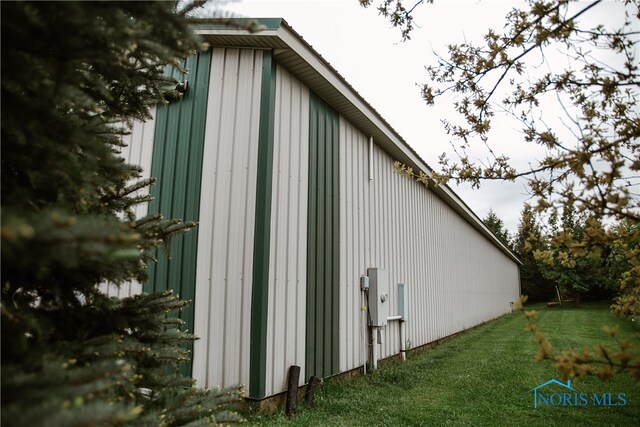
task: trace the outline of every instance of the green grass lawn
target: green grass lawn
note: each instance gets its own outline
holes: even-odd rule
[[[595,393],[626,393],[627,406],[544,406],[534,410],[531,389],[553,378],[561,379],[549,362],[537,363],[533,361],[536,348],[531,334],[523,331],[526,321],[522,313],[513,313],[447,340],[432,350],[409,353],[408,362],[388,361],[375,373],[346,381],[327,380],[318,390],[315,407],[299,404],[297,417],[289,421],[282,412],[272,415],[246,414],[251,425],[350,426],[422,426],[441,425],[500,426],[504,425],[585,426],[640,426],[640,385],[626,376],[618,376],[606,381],[590,378],[575,380],[571,384],[578,392]],[[540,331],[544,331],[554,348],[579,350],[597,343],[606,343],[615,348],[612,338],[605,336],[599,329],[604,325],[620,324],[619,337],[634,337],[634,326],[631,322],[613,317],[605,304],[586,304],[581,308],[548,308],[538,305]],[[632,338],[636,353],[638,339]],[[552,392],[563,390],[551,387]]]

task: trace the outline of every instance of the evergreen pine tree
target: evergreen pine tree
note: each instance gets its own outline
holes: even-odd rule
[[[151,184],[152,180],[138,182],[140,168],[126,164],[118,154],[124,123],[149,117],[149,107],[178,95],[175,82],[162,74],[166,65],[178,66],[201,46],[184,15],[200,3],[190,3],[178,11],[174,2],[2,2],[2,161],[2,232],[2,425],[7,426],[71,426],[127,424],[156,426],[201,425],[236,418],[233,414],[219,412],[219,405],[238,398],[238,391],[212,392],[192,387],[192,380],[179,375],[177,365],[190,356],[179,344],[195,338],[183,330],[181,321],[169,314],[187,305],[169,292],[121,299],[109,298],[100,292],[99,283],[146,279],[146,267],[155,248],[195,225],[151,215],[135,219],[132,208],[148,198],[135,196],[136,191]]]
[[[503,220],[499,218],[495,212],[491,208],[487,215],[483,220],[484,224],[508,247],[510,247],[510,239],[508,230],[505,228]]]
[[[523,264],[520,269],[521,287],[521,293],[529,298],[530,301],[534,301],[549,300],[555,297],[555,289],[552,283],[543,276],[540,270],[538,263],[533,255],[534,251],[544,249],[544,238],[533,209],[526,204],[522,211],[517,231],[513,240],[513,247]]]

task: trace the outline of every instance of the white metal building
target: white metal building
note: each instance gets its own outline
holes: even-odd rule
[[[390,317],[397,313],[397,283],[406,284],[408,304],[403,344],[418,347],[509,312],[519,293],[519,261],[483,224],[479,218],[447,187],[427,187],[392,172],[396,160],[428,173],[430,169],[369,104],[282,19],[264,19],[265,30],[258,33],[213,26],[198,29],[211,48],[188,60],[188,89],[182,100],[154,110],[154,120],[135,126],[123,156],[159,179],[149,211],[200,223],[197,229],[172,243],[172,261],[163,259],[150,269],[151,280],[143,288],[148,291],[172,288],[195,303],[182,314],[199,339],[194,346],[191,370],[199,385],[207,387],[245,384],[248,398],[261,399],[285,391],[287,370],[292,364],[302,367],[301,385],[312,375],[325,377],[364,366],[370,355],[361,279],[370,268],[384,269],[389,280],[387,305]],[[380,331],[382,344],[373,344],[381,359],[401,352],[400,322],[390,321]],[[120,288],[119,295],[140,292],[140,285]]]

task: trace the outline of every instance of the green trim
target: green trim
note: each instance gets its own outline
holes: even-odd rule
[[[308,205],[307,236],[307,292],[306,315],[305,370],[305,379],[308,379],[316,370],[315,365],[314,348],[318,345],[314,341],[315,334],[311,325],[315,325],[316,313],[316,282],[315,278],[318,263],[317,260],[317,246],[314,242],[316,241],[318,218],[318,199],[316,195],[312,193],[312,189],[317,189],[318,183],[318,140],[317,135],[313,135],[318,129],[318,111],[317,103],[310,100],[309,111],[310,111],[309,126],[309,182]]]
[[[318,97],[312,93],[310,98],[309,137],[309,182],[308,205],[307,262],[306,344],[305,377],[313,376],[324,377],[337,373],[339,369],[339,114]]]
[[[270,244],[272,188],[275,107],[276,75],[276,64],[271,51],[264,51],[261,90],[256,199],[253,268],[250,338],[250,366],[249,397],[259,399],[265,396],[267,327]]]
[[[227,19],[220,19],[224,22],[216,23],[208,23],[191,25],[196,30],[213,30],[217,29],[226,30],[235,29],[236,26],[251,26],[252,23],[256,23],[262,27],[261,30],[275,30],[279,29],[282,23],[282,18],[232,18],[231,20]]]
[[[154,198],[149,205],[149,213],[162,213],[165,218],[179,218],[185,221],[198,221],[199,215],[203,151],[211,60],[211,52],[202,52],[187,59],[186,67],[191,71],[188,75],[183,75],[174,69],[167,70],[175,79],[188,79],[188,90],[180,100],[158,109],[152,159],[151,176],[158,177],[158,183],[151,189],[151,194]],[[198,231],[195,229],[183,235],[174,236],[170,246],[171,259],[167,258],[162,250],[156,252],[157,263],[149,264],[149,280],[144,286],[144,292],[151,292],[171,289],[183,299],[195,301],[195,292],[196,260]],[[192,333],[194,328],[194,302],[180,312],[178,316],[186,322],[186,328]],[[182,374],[190,376],[192,371],[192,361],[180,365]],[[192,344],[187,347],[192,352]]]

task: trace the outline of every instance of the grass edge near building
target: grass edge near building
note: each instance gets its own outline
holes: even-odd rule
[[[515,312],[498,318],[423,347],[411,350],[405,364],[395,358],[386,359],[376,372],[347,380],[329,379],[319,388],[315,407],[300,404],[296,418],[288,420],[282,411],[271,415],[249,412],[245,414],[252,425],[512,425],[524,422],[531,425],[564,425],[571,422],[586,425],[626,425],[640,423],[640,386],[628,377],[619,376],[607,381],[590,378],[573,380],[574,389],[589,393],[624,392],[630,397],[625,407],[553,406],[534,409],[531,389],[553,378],[562,379],[550,363],[534,363],[535,348],[531,334],[524,331],[526,320],[522,313]],[[560,349],[577,350],[600,343],[611,343],[608,337],[599,330],[603,326],[620,325],[619,338],[630,337],[639,330],[627,319],[613,317],[606,303],[587,303],[581,308],[568,307],[548,308],[543,305],[529,306],[538,310],[540,330],[546,333],[552,345]]]

